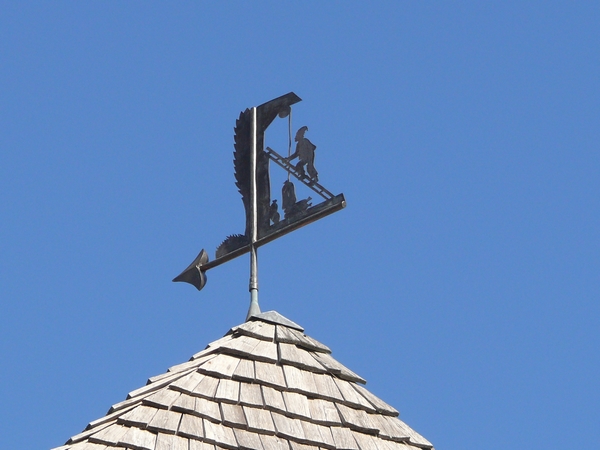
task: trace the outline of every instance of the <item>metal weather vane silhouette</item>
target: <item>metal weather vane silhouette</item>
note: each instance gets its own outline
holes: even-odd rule
[[[302,100],[292,92],[255,107],[249,108],[241,112],[234,129],[234,164],[236,184],[241,195],[246,213],[246,225],[244,234],[229,235],[216,249],[216,260],[210,261],[207,252],[203,249],[189,266],[173,280],[191,283],[200,291],[205,285],[207,280],[205,272],[245,253],[250,253],[250,280],[249,287],[251,299],[248,317],[259,313],[258,296],[257,248],[314,221],[344,208],[346,203],[343,194],[334,195],[318,182],[318,173],[314,164],[316,146],[305,137],[308,127],[303,125],[297,132],[295,138],[296,145],[294,153],[291,153],[291,106]],[[290,137],[287,157],[283,157],[270,147],[264,148],[264,133],[277,116],[288,119]],[[271,199],[270,175],[269,168],[271,161],[287,171],[287,179],[282,186],[282,201],[283,219],[280,214],[276,199]],[[292,176],[325,200],[312,206],[312,198],[297,200]]]

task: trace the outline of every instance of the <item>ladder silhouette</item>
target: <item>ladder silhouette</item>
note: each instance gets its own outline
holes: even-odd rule
[[[270,159],[290,173],[301,182],[326,200],[328,200],[334,197],[334,195],[324,187],[317,182],[312,180],[305,174],[297,170],[295,166],[291,164],[288,160],[280,155],[270,147],[267,147],[265,151]]]

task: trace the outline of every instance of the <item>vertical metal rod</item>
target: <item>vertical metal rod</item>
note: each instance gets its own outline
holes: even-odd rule
[[[247,320],[253,315],[261,313],[258,302],[258,286],[257,263],[257,250],[255,246],[257,239],[258,216],[257,193],[257,110],[255,106],[252,109],[252,132],[251,141],[250,170],[251,174],[250,183],[251,205],[251,233],[250,240],[251,247],[250,256],[250,273],[249,290],[251,295],[250,304],[247,316]]]
[[[288,117],[288,159],[291,155],[292,141],[292,111],[290,106],[290,111]],[[290,179],[290,172],[288,168],[288,173],[287,180],[289,183]]]

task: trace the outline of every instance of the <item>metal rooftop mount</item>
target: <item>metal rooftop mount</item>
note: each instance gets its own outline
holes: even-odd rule
[[[302,100],[295,94],[291,92],[258,106],[242,111],[236,122],[234,138],[234,163],[236,184],[241,195],[246,213],[246,225],[244,234],[235,234],[228,236],[216,250],[216,260],[210,261],[207,253],[203,248],[193,262],[172,281],[188,282],[200,290],[206,285],[206,271],[222,264],[245,253],[250,253],[250,278],[249,287],[251,299],[247,318],[260,313],[258,299],[257,248],[301,227],[342,209],[346,204],[343,194],[334,195],[318,182],[318,174],[314,163],[316,146],[304,136],[309,127],[303,125],[295,135],[296,146],[293,154],[291,150],[291,106]],[[264,133],[277,116],[288,119],[289,141],[287,157],[282,156],[270,147],[264,148]],[[287,171],[287,181],[283,182],[281,204],[284,215],[283,220],[278,209],[277,199],[271,199],[270,175],[269,170],[270,160]],[[290,180],[291,176],[324,199],[319,203],[312,206],[311,197],[301,200],[297,200],[294,183]],[[291,163],[297,158],[297,163]]]

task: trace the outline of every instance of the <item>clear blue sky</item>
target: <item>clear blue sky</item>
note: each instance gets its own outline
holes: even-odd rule
[[[294,128],[309,125],[308,137],[317,145],[316,165],[324,186],[347,197],[348,208],[262,248],[258,254],[262,310],[274,309],[305,327],[308,334],[333,348],[333,356],[368,380],[367,388],[400,410],[404,420],[441,449],[600,448],[600,175],[600,4],[596,2],[76,2],[2,2],[0,9],[0,350],[0,448],[38,449],[58,446],[151,377],[186,359],[243,321],[248,305],[248,260],[246,256],[212,271],[204,291],[170,281],[205,247],[211,255],[224,236],[244,231],[244,211],[232,177],[233,126],[240,111],[293,90],[304,100],[294,107]],[[285,139],[273,132],[271,146],[284,149]]]

